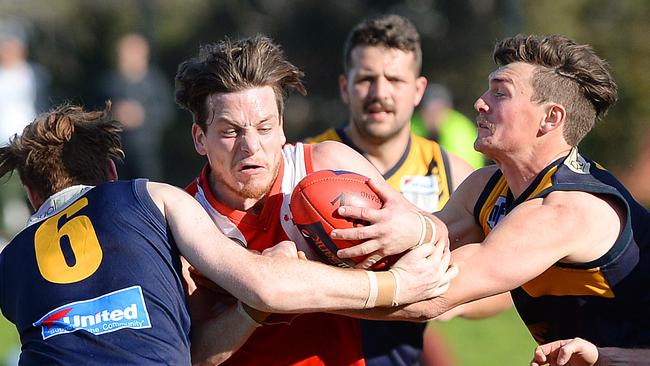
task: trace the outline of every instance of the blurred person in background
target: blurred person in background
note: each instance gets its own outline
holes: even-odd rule
[[[420,36],[413,24],[407,18],[390,14],[366,19],[354,27],[348,35],[343,50],[343,73],[339,78],[340,99],[349,107],[349,116],[344,124],[336,128],[331,128],[316,137],[308,138],[306,142],[319,142],[329,140],[342,142],[359,152],[375,166],[389,184],[422,210],[431,213],[443,207],[452,192],[473,170],[471,166],[456,155],[449,153],[435,142],[416,135],[411,131],[410,122],[414,109],[420,102],[427,84],[426,78],[420,75],[422,59]],[[362,321],[363,346],[367,364],[372,366],[387,365],[413,365],[421,362],[423,339],[426,323]],[[425,343],[427,349],[425,357],[431,364],[446,365],[454,363],[449,348],[433,330],[427,330]]]
[[[31,122],[37,113],[47,108],[45,91],[49,82],[49,75],[41,65],[28,61],[27,38],[27,29],[25,24],[15,20],[2,20],[0,24],[0,146],[7,145],[11,137],[22,132],[23,128]],[[17,177],[11,176],[0,192],[0,243],[12,236],[23,228],[29,216],[30,211],[20,183]]]
[[[441,84],[429,84],[426,89],[419,107],[419,119],[413,118],[413,124],[420,120],[425,130],[428,137],[436,141],[448,151],[459,156],[469,163],[475,169],[484,166],[484,158],[482,154],[473,149],[473,145],[477,135],[476,124],[460,112],[454,109],[451,93],[447,87]]]
[[[173,102],[171,98],[172,92],[169,80],[150,60],[150,43],[145,37],[139,34],[131,33],[121,37],[116,44],[117,68],[104,77],[100,85],[102,100],[112,100],[114,117],[124,124],[123,143],[123,148],[126,155],[123,164],[118,164],[118,171],[121,177],[126,179],[140,177],[145,177],[155,180],[163,179],[163,172],[161,158],[161,144],[165,129],[173,120]]]

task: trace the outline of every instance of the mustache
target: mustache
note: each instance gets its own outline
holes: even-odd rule
[[[376,98],[375,98],[367,100],[363,104],[363,106],[364,110],[368,110],[372,105],[379,104],[384,111],[390,112],[394,112],[394,108],[395,108],[393,103]]]

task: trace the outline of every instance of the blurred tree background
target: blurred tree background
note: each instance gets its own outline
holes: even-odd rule
[[[158,64],[172,83],[178,63],[197,53],[199,45],[216,41],[226,37],[236,38],[261,33],[269,35],[282,45],[290,60],[304,70],[308,96],[292,96],[287,105],[285,118],[287,138],[294,141],[344,122],[348,112],[339,101],[337,79],[341,69],[341,49],[346,35],[352,26],[367,16],[391,12],[403,15],[412,20],[422,35],[423,53],[423,73],[430,81],[447,84],[453,93],[456,108],[473,118],[473,101],[487,88],[487,76],[495,67],[491,54],[494,43],[501,38],[519,33],[563,34],[593,46],[597,53],[609,61],[619,85],[619,102],[582,144],[581,150],[619,175],[643,202],[650,203],[650,196],[645,180],[650,178],[646,148],[650,139],[647,125],[650,120],[650,43],[646,38],[650,31],[650,2],[643,0],[417,0],[394,1],[382,0],[182,0],[52,0],[0,0],[0,20],[20,20],[29,27],[29,59],[44,66],[51,74],[49,102],[53,105],[67,100],[93,107],[102,106],[96,88],[101,75],[115,64],[114,42],[126,32],[140,32],[152,42],[152,61]],[[163,154],[166,182],[184,186],[196,175],[203,162],[194,151],[190,134],[191,117],[177,107],[175,122],[165,132]],[[533,348],[519,351],[531,354]]]
[[[260,33],[269,35],[282,45],[291,61],[303,69],[309,93],[307,97],[293,96],[286,110],[287,136],[294,140],[343,122],[347,114],[338,97],[337,77],[341,69],[341,48],[346,34],[353,25],[368,15],[391,12],[406,16],[414,22],[422,36],[424,64],[423,72],[430,80],[447,84],[453,92],[456,107],[470,117],[474,116],[473,101],[486,87],[487,74],[494,69],[491,53],[495,40],[518,33],[561,33],[583,42],[592,44],[598,53],[609,61],[620,87],[620,100],[606,118],[583,143],[582,151],[625,178],[637,171],[635,158],[642,147],[650,117],[650,104],[643,102],[650,98],[650,44],[645,37],[650,31],[650,2],[642,0],[609,1],[605,0],[417,0],[395,1],[331,0],[327,1],[299,0],[187,0],[183,1],[161,0],[64,0],[48,1],[26,0],[2,0],[0,4],[0,19],[20,19],[28,24],[30,58],[46,67],[52,75],[50,98],[52,104],[68,100],[96,107],[101,105],[96,88],[100,75],[115,64],[114,42],[125,32],[140,32],[151,40],[153,59],[172,81],[179,62],[196,54],[199,45],[219,40],[226,36],[234,38]],[[189,133],[190,115],[177,108],[176,122],[166,131],[164,152],[166,181],[184,185],[195,175],[201,162],[193,150]]]

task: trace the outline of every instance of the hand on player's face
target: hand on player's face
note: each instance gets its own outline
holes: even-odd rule
[[[371,179],[368,184],[380,197],[384,203],[380,210],[347,206],[342,206],[337,212],[342,216],[365,221],[370,224],[366,226],[346,229],[334,229],[330,236],[335,239],[367,240],[361,244],[337,251],[338,256],[342,258],[360,257],[369,255],[365,261],[360,263],[360,267],[366,268],[385,256],[401,253],[413,247],[417,244],[420,237],[422,225],[417,213],[417,208],[410,203],[398,192],[393,189],[385,182],[379,182]]]
[[[456,277],[458,273],[458,267],[454,264],[450,265],[451,255],[448,246],[441,243],[437,245],[425,244],[407,252],[390,268],[398,274],[400,281],[400,289],[396,299],[398,303],[403,304],[424,300],[441,295],[446,292],[452,279]]]

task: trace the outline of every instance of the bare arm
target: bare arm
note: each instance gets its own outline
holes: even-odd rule
[[[216,227],[198,202],[181,190],[164,184],[148,183],[149,192],[164,213],[181,252],[201,273],[250,306],[264,311],[285,312],[308,312],[347,308],[360,309],[364,307],[369,293],[369,280],[364,270],[342,269],[316,262],[279,257],[266,257],[251,253],[224,236]],[[392,268],[399,273],[400,289],[395,300],[400,303],[408,303],[435,296],[440,280],[436,275],[439,266],[447,266],[428,258],[434,248],[430,246],[421,250],[408,252]]]
[[[339,251],[338,255],[343,258],[362,256],[372,253],[384,256],[400,253],[412,247],[417,244],[422,228],[422,224],[415,212],[419,210],[409,202],[400,194],[383,181],[371,180],[370,185],[378,194],[384,203],[380,210],[363,209],[347,206],[340,208],[339,213],[343,216],[361,219],[372,224],[359,228],[333,230],[332,236],[341,239],[367,240],[361,244]],[[482,183],[494,173],[496,166],[478,170],[465,180],[454,193],[443,209],[435,214],[440,219],[433,219],[436,227],[436,240],[443,241],[450,241],[452,249],[464,244],[482,241],[484,237],[483,232],[476,222],[473,215],[473,206],[479,196]]]
[[[188,293],[188,303],[192,320],[192,362],[197,365],[213,365],[222,363],[244,344],[258,326],[260,321],[268,315],[267,313],[256,312],[252,309],[255,319],[245,312],[243,305],[216,285],[190,269],[190,264],[183,258],[183,273]],[[266,250],[262,254],[268,256],[284,256],[288,258],[304,258],[304,253],[301,257],[293,242],[282,242]]]
[[[600,257],[612,246],[620,232],[621,220],[618,210],[606,200],[584,192],[553,192],[543,199],[535,199],[523,203],[502,219],[482,243],[466,245],[453,251],[453,261],[459,265],[460,271],[449,290],[442,296],[416,304],[406,306],[398,311],[391,311],[391,316],[397,317],[404,316],[412,317],[416,314],[421,314],[423,319],[435,317],[462,303],[497,294],[516,288],[542,273],[556,262],[585,263]],[[374,315],[381,315],[380,310]]]

